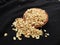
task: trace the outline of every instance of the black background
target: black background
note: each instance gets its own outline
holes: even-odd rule
[[[24,1],[18,0],[4,0],[6,1],[2,0],[0,2],[0,45],[60,45],[60,2],[58,1],[56,1],[52,0],[54,1],[46,0],[29,0],[31,1],[23,0]],[[14,18],[22,17],[24,12],[28,9],[30,8],[41,8],[45,10],[46,10],[47,14],[48,12],[49,19],[48,23],[44,26],[43,25],[43,29],[46,29],[48,33],[49,31],[50,35],[48,38],[43,37],[38,40],[30,38],[31,39],[24,38],[23,36],[23,40],[21,41],[18,40],[18,38],[15,42],[12,38],[13,38],[14,35],[15,37],[15,33],[16,32],[12,31],[11,23],[12,25],[12,22],[16,19]],[[3,35],[6,31],[8,34],[7,38],[6,36],[5,38]]]

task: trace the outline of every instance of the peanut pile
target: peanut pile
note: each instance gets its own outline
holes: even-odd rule
[[[29,9],[24,13],[23,18],[16,18],[15,21],[12,24],[14,26],[14,28],[12,28],[14,31],[16,31],[16,38],[18,38],[19,40],[22,40],[22,35],[24,35],[24,37],[29,38],[32,37],[32,38],[39,39],[40,38],[40,36],[43,36],[43,32],[42,29],[39,30],[39,29],[37,29],[38,27],[42,27],[46,23],[48,22],[46,21],[48,18],[47,15],[43,13],[45,13],[45,11],[41,9],[32,8],[32,9],[31,8],[29,13]],[[41,12],[40,10],[42,10]],[[15,36],[14,39],[15,39]],[[41,13],[41,14],[40,13]],[[46,22],[45,21],[46,21]],[[37,28],[36,28],[37,27]]]
[[[21,36],[24,35],[26,38],[30,38],[30,36],[33,38],[39,39],[39,37],[43,35],[43,34],[42,30],[37,29],[33,27],[25,21],[24,22],[22,18],[18,18],[14,20],[16,21],[13,22],[13,26],[16,27],[12,29],[15,31],[16,31],[16,37],[20,40],[22,40]]]

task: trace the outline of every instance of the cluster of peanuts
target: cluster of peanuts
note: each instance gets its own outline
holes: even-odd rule
[[[33,37],[31,38],[39,39],[41,35],[42,36],[43,36],[43,32],[41,28],[40,30],[36,28],[41,27],[47,23],[48,16],[46,15],[45,10],[44,10],[37,8],[32,8],[30,9],[29,9],[24,13],[23,18],[16,18],[14,22],[11,24],[14,26],[13,30],[16,31],[16,38],[19,38],[17,39],[22,40],[22,35],[23,35],[27,38]]]
[[[41,27],[47,23],[48,19],[48,14],[45,12],[46,11],[38,8],[30,8],[32,9],[28,9],[24,14],[23,17],[25,21],[29,21],[27,22],[36,28]]]

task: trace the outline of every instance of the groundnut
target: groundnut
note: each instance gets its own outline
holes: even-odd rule
[[[48,20],[48,16],[46,12],[44,12],[46,11],[38,8],[33,8],[29,9],[24,13],[23,18],[16,18],[14,22],[13,21],[13,26],[16,27],[12,29],[15,31],[16,31],[16,37],[20,40],[22,40],[22,36],[23,34],[26,38],[30,38],[30,36],[33,38],[37,39],[41,38],[39,37],[43,35],[43,32],[40,28],[40,30],[36,28],[41,27],[46,24]]]

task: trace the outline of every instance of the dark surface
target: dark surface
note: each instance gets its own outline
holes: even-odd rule
[[[56,1],[40,1],[42,0],[38,1],[40,0],[36,1],[37,0],[33,1],[31,1],[25,2],[27,1],[21,2],[20,0],[20,2],[15,0],[11,1],[12,0],[8,1],[4,2],[4,1],[0,3],[0,45],[60,45],[60,2]],[[49,20],[47,24],[42,28],[48,30],[46,31],[50,33],[50,36],[47,38],[43,37],[38,40],[30,38],[31,39],[27,39],[23,37],[23,39],[24,40],[20,41],[18,39],[15,41],[13,41],[12,37],[15,36],[15,32],[11,30],[13,29],[12,28],[11,25],[15,18],[20,17],[22,17],[24,12],[27,10],[25,9],[31,8],[33,7],[36,8],[41,8],[45,10],[47,11],[45,12],[47,12],[49,16]],[[8,34],[7,38],[6,36],[5,38],[3,35],[6,31]]]

